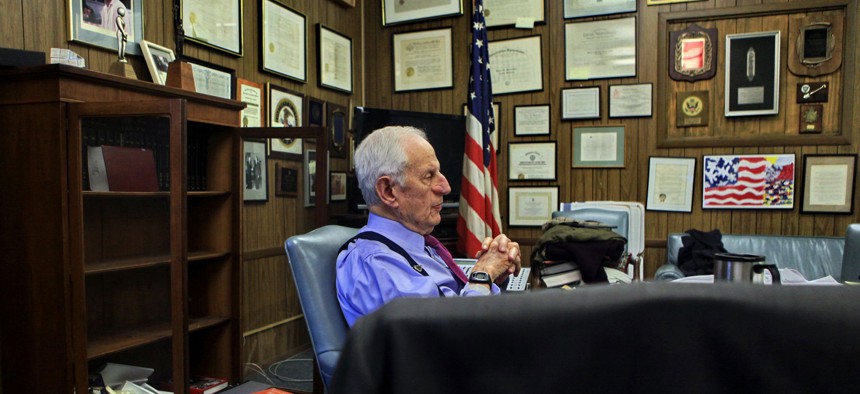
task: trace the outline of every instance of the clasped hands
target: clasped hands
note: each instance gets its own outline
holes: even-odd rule
[[[518,275],[521,268],[521,257],[519,243],[510,240],[506,235],[501,234],[493,238],[487,237],[482,243],[482,249],[474,256],[478,260],[473,270],[487,272],[493,279],[494,283],[498,284],[502,283],[511,275]]]

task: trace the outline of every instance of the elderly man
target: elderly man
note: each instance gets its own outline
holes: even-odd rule
[[[338,256],[337,265],[337,295],[346,320],[351,327],[359,317],[372,312],[393,299],[400,297],[443,297],[499,294],[498,284],[503,282],[511,275],[520,273],[520,246],[503,235],[487,239],[469,278],[453,262],[448,251],[429,234],[440,222],[443,197],[451,191],[446,178],[440,171],[440,164],[424,132],[412,127],[390,126],[375,131],[366,137],[355,151],[355,167],[360,189],[370,211],[367,225],[363,227],[356,238],[346,244]]]

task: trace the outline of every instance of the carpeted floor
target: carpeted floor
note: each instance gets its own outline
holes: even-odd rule
[[[272,385],[283,390],[304,393],[313,393],[313,361],[312,350],[308,349],[287,359],[276,362],[271,365],[263,371],[257,370],[250,372],[247,378],[255,381]]]

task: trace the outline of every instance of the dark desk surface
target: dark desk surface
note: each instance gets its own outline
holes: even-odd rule
[[[351,331],[333,382],[332,393],[554,393],[562,392],[675,393],[799,392],[812,393],[860,392],[860,286],[833,287],[778,287],[754,285],[645,283],[629,285],[598,286],[567,291],[549,290],[489,297],[438,299],[401,299],[358,321]]]

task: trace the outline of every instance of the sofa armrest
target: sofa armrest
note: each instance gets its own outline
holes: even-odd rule
[[[685,277],[684,273],[680,269],[679,267],[675,265],[670,263],[666,263],[658,268],[655,274],[655,280],[660,281],[669,281]]]

